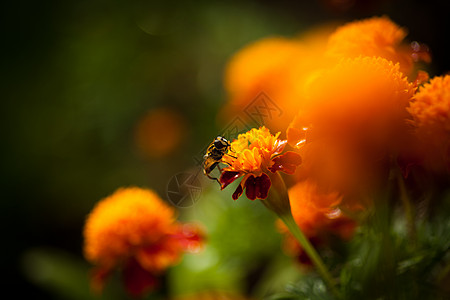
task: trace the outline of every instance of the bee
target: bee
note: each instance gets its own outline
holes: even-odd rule
[[[218,165],[220,162],[228,164],[228,163],[222,161],[223,156],[227,155],[231,157],[237,158],[227,153],[230,148],[231,150],[231,144],[228,140],[221,136],[218,136],[208,147],[205,155],[204,156],[204,161],[203,165],[204,173],[209,179],[216,180],[220,184],[218,178],[212,177],[210,174],[216,166],[220,169]]]

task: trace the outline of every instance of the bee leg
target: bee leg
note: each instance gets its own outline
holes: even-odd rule
[[[238,158],[230,154],[226,153],[225,155],[226,155],[232,158],[236,159]]]
[[[218,179],[218,178],[210,176],[209,174],[206,174],[208,178],[209,178],[213,180],[217,181],[217,183],[221,186],[222,186],[219,180]]]

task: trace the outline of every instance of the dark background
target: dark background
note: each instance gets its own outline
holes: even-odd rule
[[[59,249],[82,260],[82,229],[85,217],[96,201],[109,194],[119,186],[136,185],[151,187],[163,195],[167,183],[176,172],[193,167],[192,159],[219,130],[220,126],[215,120],[217,112],[226,99],[222,84],[223,68],[232,54],[251,41],[271,35],[292,36],[315,25],[330,21],[350,21],[372,16],[387,15],[395,22],[409,30],[408,41],[417,40],[428,45],[432,52],[433,61],[429,69],[431,76],[449,72],[449,1],[229,1],[222,3],[210,1],[71,1],[18,1],[1,3],[1,130],[1,204],[2,220],[1,267],[3,294],[11,292],[15,299],[37,298],[56,299],[61,296],[26,274],[27,252],[38,247]],[[151,108],[168,107],[183,114],[188,125],[185,141],[170,155],[153,159],[144,158],[137,153],[132,138],[135,122]]]

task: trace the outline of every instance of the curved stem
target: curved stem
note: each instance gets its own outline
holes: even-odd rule
[[[327,268],[317,252],[311,244],[308,239],[303,233],[296,223],[291,214],[289,215],[280,216],[280,217],[293,235],[300,244],[302,248],[307,254],[316,267],[318,272],[329,287],[331,291],[337,299],[341,298],[339,293],[336,287],[333,279]]]
[[[290,205],[289,198],[285,184],[280,174],[277,172],[274,174],[269,174],[272,184],[271,192],[268,198],[261,201],[266,207],[276,213],[280,219],[284,222],[292,234],[300,244],[302,248],[307,254],[317,269],[318,272],[329,287],[334,296],[338,299],[341,298],[340,294],[335,285],[335,283],[330,273],[317,252],[296,223],[292,215]]]

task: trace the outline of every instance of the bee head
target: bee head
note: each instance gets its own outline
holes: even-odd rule
[[[214,147],[219,150],[220,150],[224,149],[230,145],[229,141],[224,138],[220,136],[218,136],[214,141]]]

